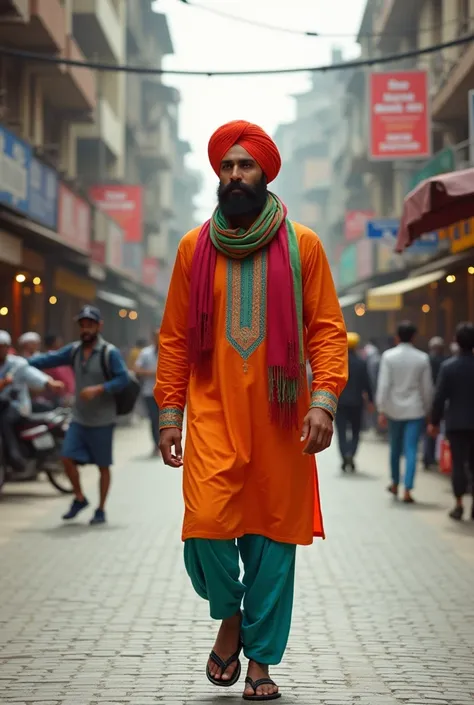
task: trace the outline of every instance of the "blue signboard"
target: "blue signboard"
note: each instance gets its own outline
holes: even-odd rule
[[[387,241],[395,243],[399,227],[399,219],[394,219],[371,219],[366,222],[366,236],[371,239]],[[413,243],[408,250],[411,252],[427,252],[434,251],[438,248],[439,242],[439,237],[437,231],[423,235]]]
[[[0,125],[0,202],[26,213],[28,209],[29,168],[32,156],[32,152],[31,147],[19,139]]]
[[[58,175],[55,170],[45,165],[35,158],[32,158],[30,165],[29,184],[28,213],[31,218],[56,231],[57,220],[58,192]]]

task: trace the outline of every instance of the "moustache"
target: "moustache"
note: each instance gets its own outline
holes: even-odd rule
[[[231,182],[223,187],[222,183],[219,188],[219,196],[224,199],[234,192],[239,191],[243,195],[252,198],[256,198],[256,190],[246,184],[239,182]]]

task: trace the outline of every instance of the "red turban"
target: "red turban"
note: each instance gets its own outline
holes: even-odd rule
[[[266,132],[258,126],[249,122],[241,120],[234,120],[218,128],[210,138],[208,149],[209,160],[215,172],[219,176],[221,163],[225,155],[233,146],[237,144],[244,148],[258,164],[264,173],[269,183],[277,177],[281,167],[281,158],[276,144]]]

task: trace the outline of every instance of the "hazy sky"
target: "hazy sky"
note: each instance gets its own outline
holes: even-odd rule
[[[331,47],[342,47],[346,57],[354,57],[359,52],[355,40],[366,0],[196,0],[199,4],[245,18],[294,29],[337,35],[329,38],[313,38],[266,30],[219,17],[201,9],[186,5],[178,0],[156,0],[155,9],[167,15],[175,51],[175,55],[167,58],[163,67],[177,69],[227,70],[315,66],[330,63]],[[207,145],[210,135],[220,125],[232,119],[246,119],[259,124],[271,134],[281,122],[290,122],[294,116],[294,102],[290,95],[302,92],[309,87],[308,73],[285,76],[209,78],[165,76],[163,81],[179,88],[182,96],[180,112],[180,136],[191,143],[193,153],[187,163],[202,172],[205,180],[203,190],[198,200],[200,218],[207,218],[214,206],[217,179],[208,162]]]

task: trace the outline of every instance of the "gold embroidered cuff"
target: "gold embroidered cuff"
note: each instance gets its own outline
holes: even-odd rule
[[[176,407],[168,407],[160,409],[159,416],[159,429],[161,430],[165,428],[178,428],[182,431],[183,423],[183,411]]]
[[[322,390],[319,390],[312,392],[311,403],[310,408],[321,408],[329,412],[334,420],[337,410],[338,400],[336,396],[330,392]]]

